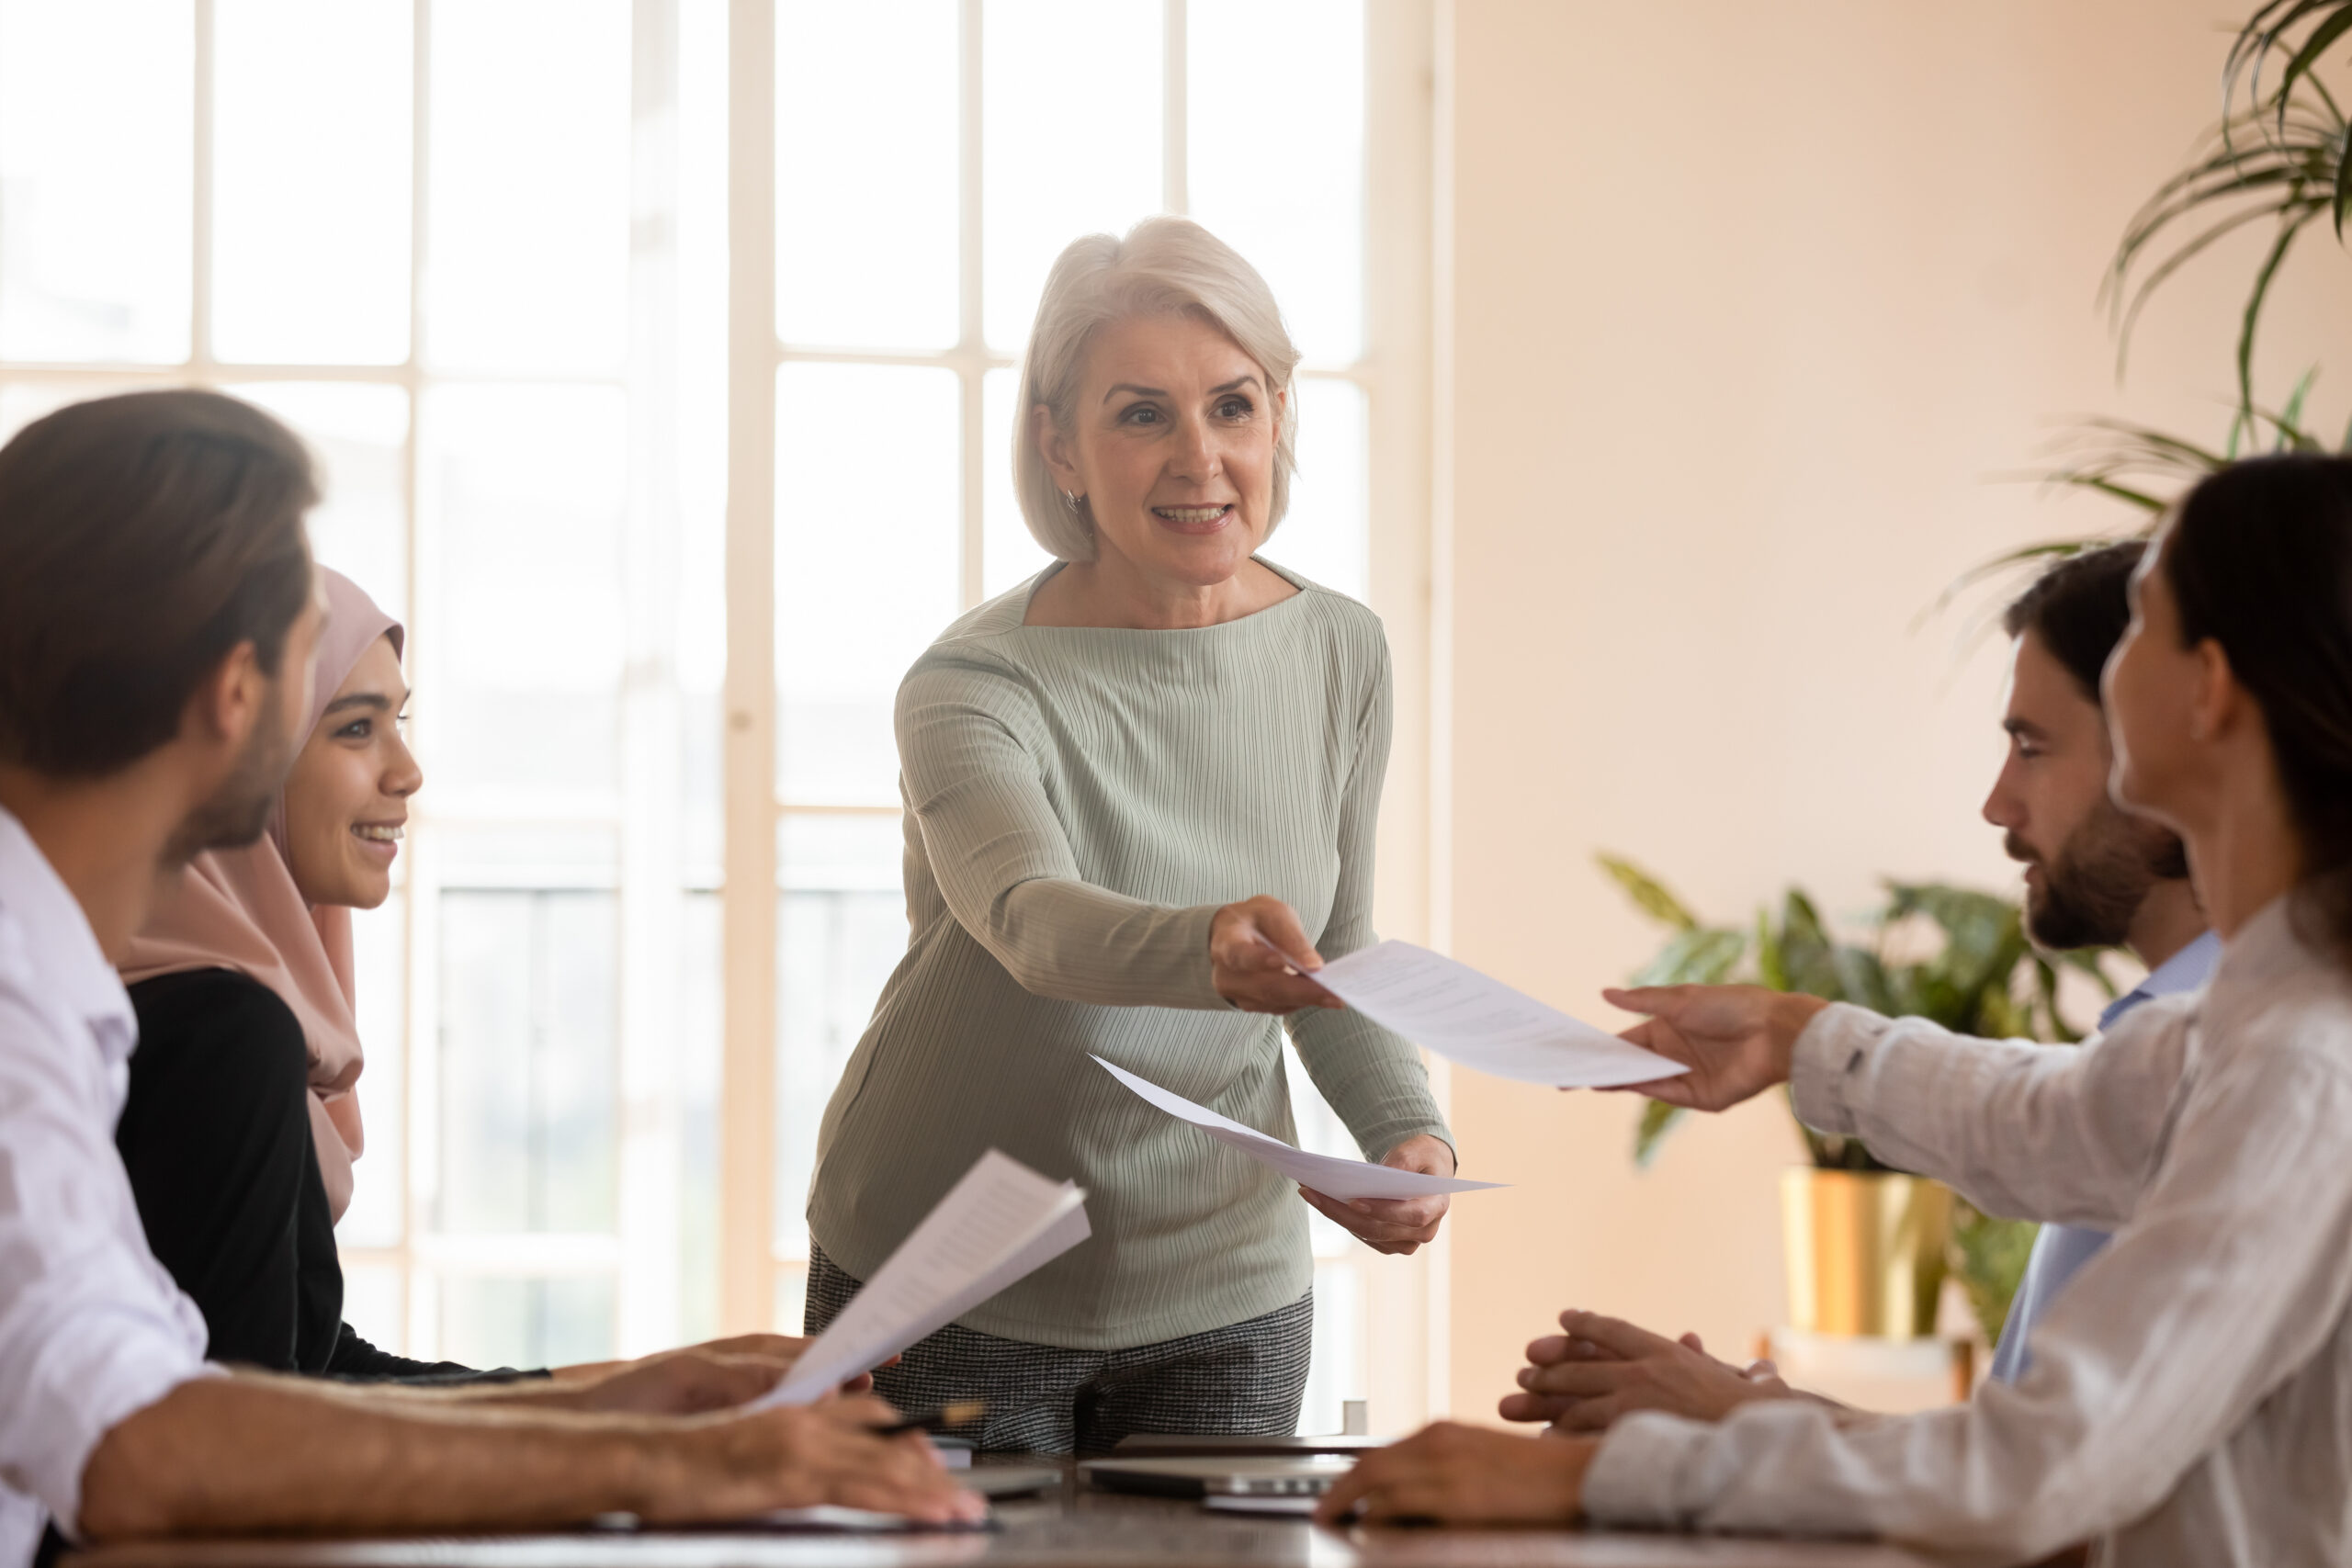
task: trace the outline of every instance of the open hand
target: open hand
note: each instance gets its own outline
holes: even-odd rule
[[[1324,964],[1306,936],[1295,909],[1278,897],[1260,896],[1221,908],[1212,920],[1209,940],[1213,983],[1219,995],[1244,1011],[1285,1014],[1308,1007],[1344,1008],[1339,998],[1306,976]]]
[[[1781,993],[1752,986],[1676,986],[1603,990],[1604,1000],[1625,1010],[1654,1015],[1648,1021],[1623,1032],[1621,1038],[1690,1067],[1687,1074],[1624,1088],[1666,1103],[1707,1111],[1720,1111],[1788,1079],[1794,1042],[1826,1002],[1817,998]]]
[[[1326,1495],[1315,1516],[1318,1524],[1340,1525],[1360,1508],[1363,1522],[1374,1525],[1422,1520],[1456,1525],[1569,1525],[1579,1517],[1581,1482],[1599,1443],[1591,1439],[1544,1440],[1450,1423],[1439,1423],[1396,1445],[1368,1454]]]
[[[1635,1410],[1658,1410],[1702,1421],[1717,1421],[1741,1404],[1792,1395],[1768,1362],[1742,1369],[1707,1355],[1696,1334],[1671,1340],[1615,1318],[1573,1310],[1559,1314],[1566,1335],[1539,1337],[1527,1347],[1528,1364],[1517,1376],[1522,1393],[1506,1395],[1498,1410],[1507,1420],[1551,1422],[1551,1431],[1561,1435],[1603,1431],[1620,1416]]]
[[[1301,1186],[1300,1195],[1312,1206],[1379,1253],[1410,1256],[1423,1244],[1434,1240],[1451,1201],[1446,1194],[1410,1200],[1359,1200],[1347,1203]],[[1455,1174],[1454,1151],[1438,1137],[1420,1134],[1392,1149],[1381,1162],[1385,1167],[1446,1177]]]

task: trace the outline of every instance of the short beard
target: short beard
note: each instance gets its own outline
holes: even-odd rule
[[[292,757],[292,743],[278,721],[282,694],[280,682],[272,681],[265,711],[269,720],[256,725],[232,771],[218,789],[185,818],[166,847],[162,864],[166,871],[176,871],[205,850],[247,846],[257,840],[266,829]]]
[[[2044,879],[2039,893],[2029,891],[2026,912],[2027,931],[2041,946],[2056,951],[2118,946],[2126,941],[2131,924],[2155,883],[2187,872],[2178,839],[2165,829],[2125,812],[2103,797],[2090,817],[2063,844],[2054,859],[2043,863]],[[2012,834],[2007,843],[2013,858],[2031,862],[2031,852]]]

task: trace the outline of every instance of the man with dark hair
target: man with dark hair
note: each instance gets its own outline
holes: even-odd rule
[[[253,840],[295,750],[321,616],[302,519],[316,492],[300,444],[260,411],[216,394],[171,390],[68,407],[28,427],[0,452],[0,1568],[33,1558],[45,1517],[82,1538],[277,1532],[398,1532],[576,1523],[614,1509],[658,1519],[728,1518],[783,1506],[834,1502],[940,1518],[972,1517],[977,1500],[951,1486],[918,1436],[888,1440],[863,1428],[888,1418],[888,1407],[865,1399],[729,1418],[580,1417],[535,1406],[532,1394],[361,1390],[208,1366],[204,1321],[152,1255],[112,1137],[135,1035],[131,1008],[111,965],[141,924],[154,889],[201,849]]]
[[[2143,548],[2135,541],[2083,552],[2049,568],[2006,612],[2004,626],[2014,640],[2012,676],[2003,727],[2010,738],[2007,758],[1982,810],[2003,831],[2007,853],[2026,865],[2025,920],[2032,939],[2049,949],[2126,946],[2148,967],[2146,978],[2103,1010],[2101,1031],[2146,999],[2197,989],[2211,973],[2221,949],[2195,897],[2181,844],[2169,831],[2123,812],[2109,796],[2111,753],[2101,705],[2100,672],[2131,620],[2127,586]],[[1798,1397],[1764,1362],[1744,1371],[1714,1360],[1690,1337],[1674,1341],[1628,1324],[1578,1313],[1562,1314],[1570,1333],[1534,1340],[1518,1379],[1523,1391],[1501,1401],[1503,1416],[1575,1431],[1600,1430],[1634,1409],[1659,1409],[1712,1420],[1750,1399]],[[2030,1329],[2071,1279],[2109,1239],[2107,1233],[2050,1224],[2039,1235],[1989,1371],[1998,1381],[2012,1382],[2026,1370]]]
[[[2201,987],[2219,959],[2220,944],[2196,898],[2181,842],[2168,829],[2125,813],[2109,796],[2109,779],[2113,759],[2101,705],[2100,673],[2131,619],[2126,589],[2144,547],[2131,541],[2070,557],[2048,570],[2007,609],[2003,625],[2016,642],[2009,700],[2004,724],[2011,741],[2008,759],[1984,807],[1984,818],[2004,830],[2007,852],[2026,865],[2026,920],[2031,937],[2049,949],[2126,946],[2150,971],[2143,982],[2105,1008],[2098,1023],[2102,1032],[2141,1001]],[[2013,1382],[2030,1362],[2026,1336],[2064,1285],[2108,1241],[2108,1233],[2050,1224],[2040,1233],[1989,1371],[1997,1381]]]

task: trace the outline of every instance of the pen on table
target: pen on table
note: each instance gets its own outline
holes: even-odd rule
[[[904,1417],[895,1422],[868,1428],[875,1434],[888,1436],[915,1430],[938,1431],[971,1424],[985,1416],[987,1406],[984,1401],[969,1400],[945,1404],[926,1411]]]

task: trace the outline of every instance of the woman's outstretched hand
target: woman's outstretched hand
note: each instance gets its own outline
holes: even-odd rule
[[[1621,1038],[1690,1067],[1686,1075],[1623,1087],[1668,1104],[1718,1111],[1789,1079],[1795,1039],[1827,1003],[1817,998],[1781,993],[1752,986],[1677,986],[1603,990],[1604,999],[1623,1010],[1652,1015],[1648,1021],[1623,1032]]]
[[[1300,1195],[1313,1207],[1379,1253],[1411,1256],[1423,1244],[1434,1240],[1451,1201],[1445,1194],[1409,1200],[1358,1200],[1348,1203],[1301,1186]],[[1422,1133],[1393,1148],[1381,1162],[1385,1167],[1449,1178],[1456,1173],[1455,1155],[1450,1145],[1433,1135]]]
[[[1306,936],[1295,911],[1286,902],[1270,896],[1261,896],[1222,908],[1212,919],[1209,940],[1213,981],[1216,992],[1243,1011],[1285,1014],[1309,1007],[1342,1008],[1340,1000],[1306,976],[1324,963]]]

